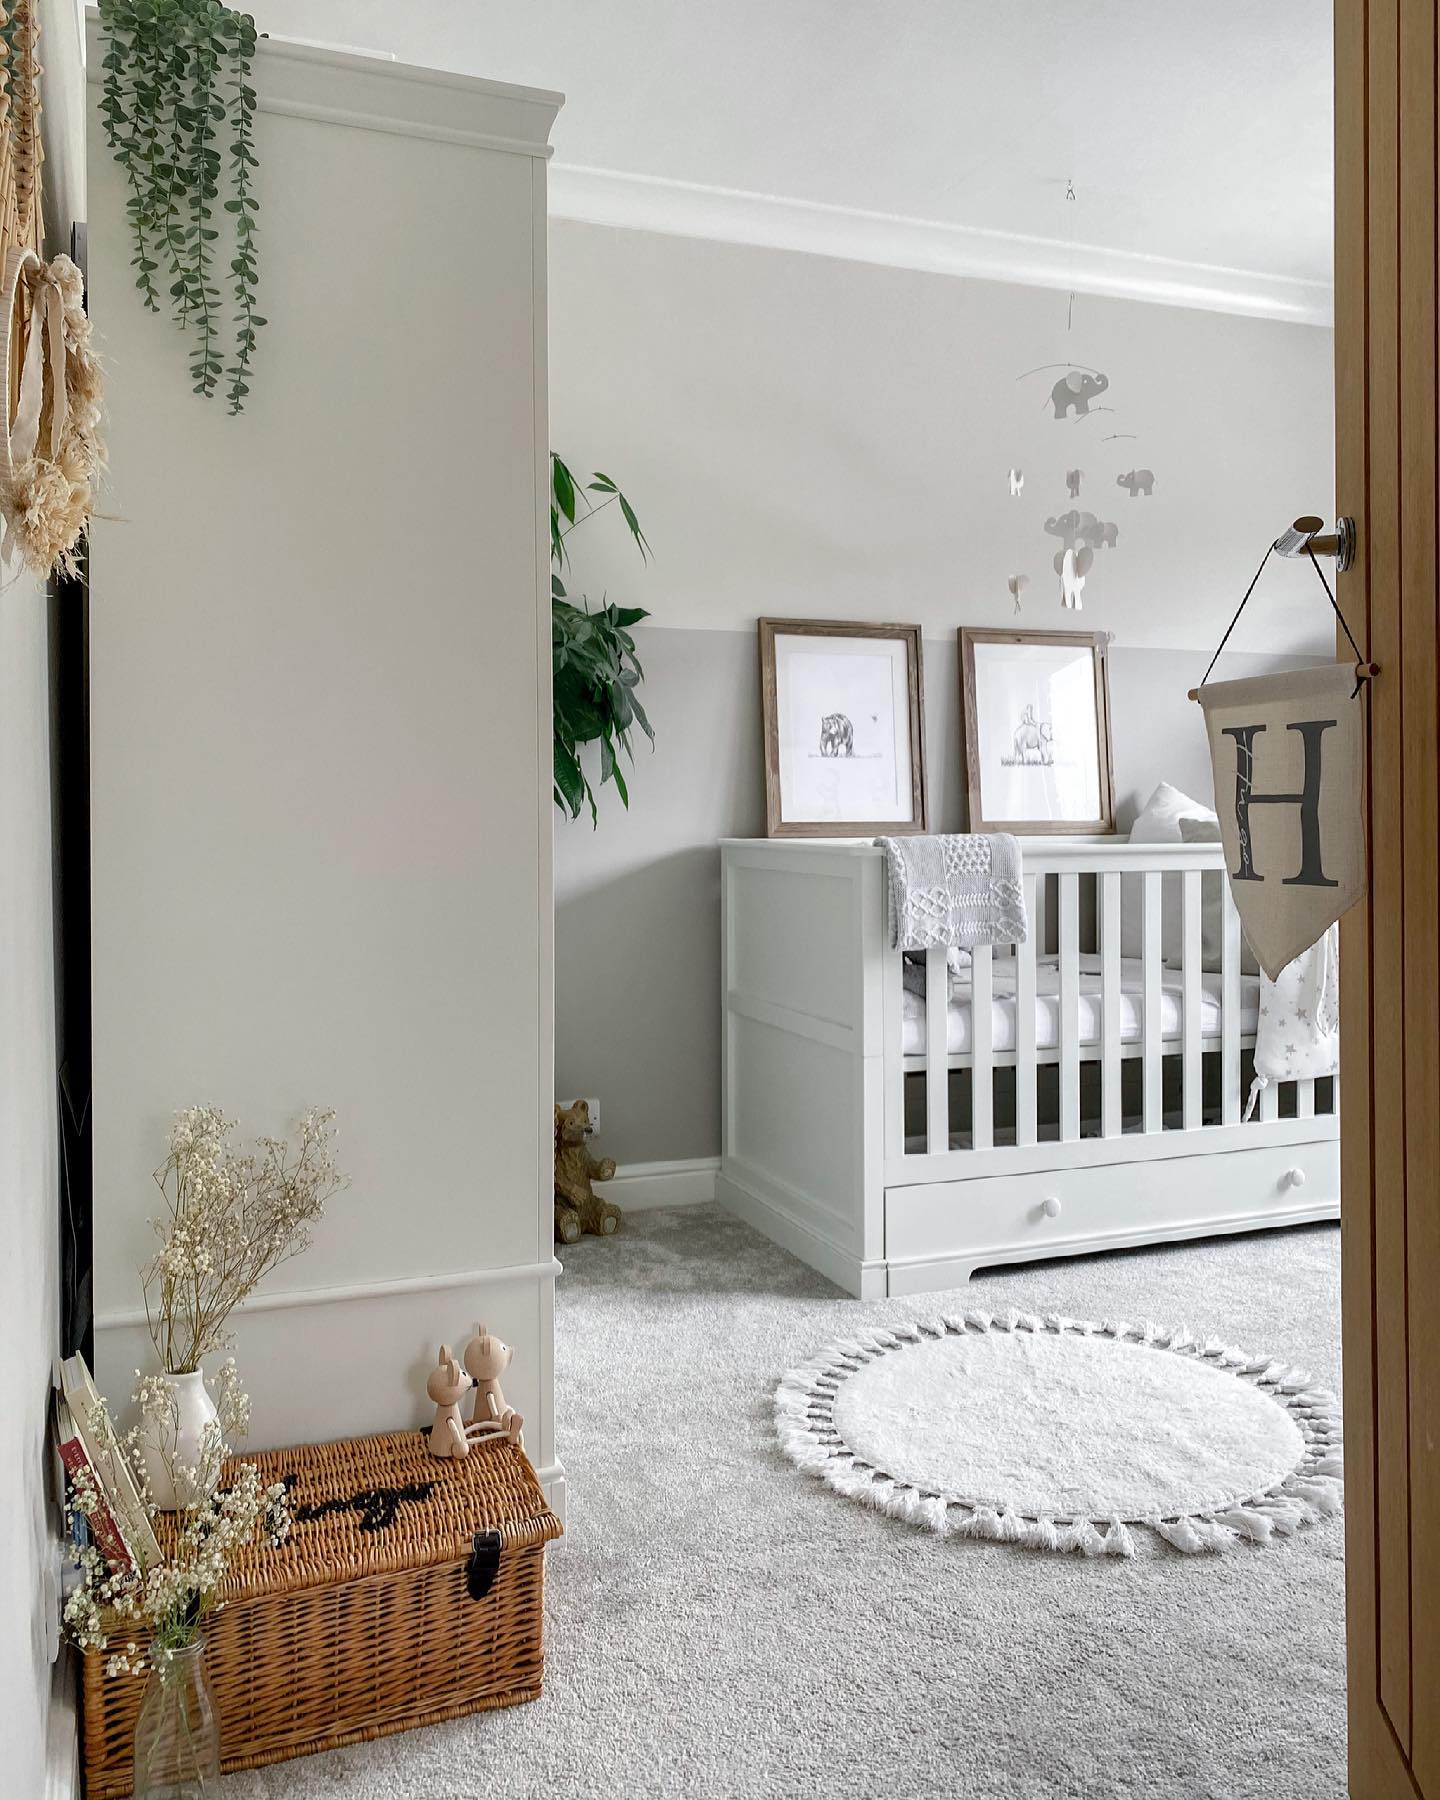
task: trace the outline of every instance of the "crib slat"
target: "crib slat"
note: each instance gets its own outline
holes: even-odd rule
[[[1223,874],[1220,878],[1222,915],[1221,961],[1221,1039],[1222,1125],[1239,1124],[1242,1115],[1241,1072],[1241,927],[1228,880]]]
[[[1296,1116],[1303,1119],[1309,1119],[1315,1117],[1315,1082],[1313,1078],[1305,1078],[1296,1082],[1297,1103]]]
[[[1060,993],[1059,1048],[1061,1139],[1067,1142],[1077,1141],[1080,1135],[1079,1085],[1079,897],[1078,874],[1067,871],[1059,875],[1059,925]]]
[[[884,1087],[885,1153],[887,1158],[902,1156],[905,1150],[904,1132],[903,1007],[903,958],[900,952],[886,948],[882,954],[882,1007],[885,1050],[884,1059]]]
[[[1185,1131],[1198,1129],[1202,1122],[1202,1086],[1203,1074],[1201,1030],[1202,976],[1201,959],[1201,872],[1187,869],[1183,875],[1182,996],[1183,1063],[1182,1072],[1182,1121]]]
[[[1107,1138],[1119,1136],[1123,1129],[1121,1083],[1121,876],[1106,872],[1101,878],[1102,1049],[1101,1092],[1102,1134]]]
[[[1143,1129],[1146,1134],[1162,1131],[1163,1124],[1161,977],[1162,874],[1158,871],[1145,871],[1141,878],[1143,887],[1142,982],[1143,1012],[1142,1060],[1143,1064]]]
[[[926,956],[926,1112],[927,1147],[930,1154],[949,1152],[949,1116],[947,1050],[949,979],[946,950],[928,949]]]
[[[1049,875],[1040,875],[1035,883],[1033,909],[1026,914],[1030,920],[1032,936],[1035,943],[1037,956],[1043,960],[1048,953],[1049,937]]]
[[[1266,1122],[1275,1120],[1279,1115],[1279,1083],[1271,1079],[1261,1090],[1257,1109],[1259,1118]]]
[[[989,945],[973,948],[971,969],[972,1073],[972,1147],[976,1150],[987,1150],[993,1147],[992,980],[992,951]]]
[[[1036,969],[1038,918],[1037,876],[1024,875],[1026,917],[1029,925],[1026,941],[1016,948],[1016,1146],[1033,1146],[1037,1141],[1036,1015]]]

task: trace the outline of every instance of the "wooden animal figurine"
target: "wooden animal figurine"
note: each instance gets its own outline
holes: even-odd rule
[[[613,1180],[617,1168],[613,1159],[593,1157],[585,1142],[593,1130],[586,1101],[578,1100],[568,1109],[555,1105],[555,1211],[556,1237],[563,1243],[575,1243],[582,1231],[607,1236],[617,1230],[622,1218],[621,1209],[595,1194],[591,1182]]]
[[[446,1344],[440,1344],[437,1368],[428,1377],[426,1386],[427,1394],[437,1407],[436,1417],[429,1436],[429,1451],[435,1456],[445,1458],[467,1456],[470,1448],[461,1417],[460,1402],[465,1393],[474,1385],[472,1376],[463,1369]]]
[[[463,1351],[465,1368],[476,1389],[469,1434],[478,1441],[486,1437],[504,1435],[517,1445],[523,1445],[523,1417],[506,1403],[498,1378],[511,1364],[513,1348],[480,1326]]]

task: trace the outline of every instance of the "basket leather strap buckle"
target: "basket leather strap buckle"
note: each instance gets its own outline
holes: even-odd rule
[[[472,1552],[468,1560],[466,1572],[467,1588],[471,1598],[476,1601],[483,1600],[488,1594],[497,1576],[499,1569],[502,1540],[500,1532],[493,1528],[474,1533]]]

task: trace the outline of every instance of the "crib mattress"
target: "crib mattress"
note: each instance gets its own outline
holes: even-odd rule
[[[1016,960],[1006,955],[992,958],[992,1049],[1002,1053],[1016,1048]],[[1060,1004],[1058,959],[1044,958],[1036,963],[1035,1042],[1039,1051],[1058,1047]],[[1100,1047],[1102,1016],[1100,957],[1082,954],[1078,1006],[1079,1045]],[[1143,1034],[1143,964],[1139,958],[1126,958],[1121,963],[1121,1043],[1139,1043]],[[971,989],[967,974],[953,983],[947,1018],[947,1054],[969,1054],[973,1043]],[[1180,970],[1164,967],[1161,973],[1161,1039],[1179,1045],[1183,1026],[1183,977]],[[926,1038],[926,1002],[923,994],[905,990],[902,998],[903,1052],[907,1056],[924,1054]],[[1221,1025],[1221,975],[1218,971],[1201,976],[1201,1036],[1218,1039]],[[1253,974],[1240,976],[1241,1034],[1254,1034],[1258,1018],[1259,978]]]

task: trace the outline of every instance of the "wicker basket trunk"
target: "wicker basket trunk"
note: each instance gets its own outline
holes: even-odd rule
[[[220,1724],[223,1770],[254,1767],[536,1697],[542,1689],[544,1546],[561,1533],[524,1454],[504,1439],[478,1448],[462,1461],[431,1458],[421,1432],[312,1445],[258,1456],[263,1480],[288,1482],[295,1529],[284,1547],[254,1546],[239,1558],[224,1589],[225,1605],[208,1619],[206,1663]],[[145,1678],[104,1675],[102,1655],[90,1652],[84,1667],[83,1742],[87,1800],[130,1795],[133,1736]]]

